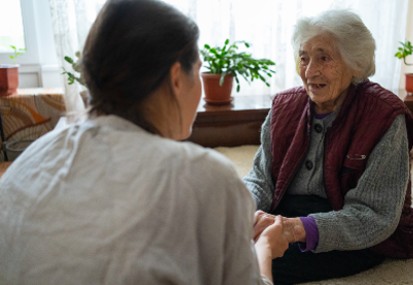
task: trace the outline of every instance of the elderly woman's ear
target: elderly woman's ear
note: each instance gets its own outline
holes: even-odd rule
[[[353,70],[353,75],[352,82],[353,84],[357,84],[365,80],[363,77],[364,76],[363,71],[361,71]]]

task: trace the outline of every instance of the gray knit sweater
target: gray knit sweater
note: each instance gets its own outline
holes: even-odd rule
[[[315,252],[323,252],[333,250],[354,250],[367,248],[376,245],[390,236],[398,225],[406,192],[409,173],[409,155],[405,120],[403,115],[398,115],[392,125],[370,155],[368,161],[365,172],[359,180],[357,187],[346,193],[343,210],[310,214],[315,218],[319,233],[319,241]],[[322,119],[313,119],[313,127],[317,124],[322,126],[322,132],[311,132],[311,141],[309,150],[300,169],[288,189],[288,194],[307,195],[316,195],[326,198],[323,181],[323,150],[325,134],[337,115],[333,113]],[[271,111],[262,127],[261,144],[255,156],[252,169],[243,180],[255,199],[258,208],[268,212],[271,206],[274,187],[271,172],[272,161],[271,156],[270,125]],[[309,171],[305,166],[305,161],[311,161],[313,167]]]

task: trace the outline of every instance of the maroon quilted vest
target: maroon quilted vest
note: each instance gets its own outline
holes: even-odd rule
[[[368,81],[351,87],[335,120],[327,132],[325,138],[324,161],[324,181],[327,198],[334,210],[342,209],[345,194],[357,185],[358,180],[364,172],[369,155],[399,114],[405,114],[409,141],[409,150],[413,146],[413,116],[400,99],[392,93],[384,89],[378,84]],[[308,151],[313,111],[313,105],[303,87],[297,87],[278,94],[274,98],[272,107],[271,128],[272,174],[275,185],[272,208],[275,209],[286,192]],[[413,210],[411,206],[411,187],[409,182],[408,189],[401,219],[398,227],[393,235],[384,242],[373,248],[376,252],[387,256],[398,257],[413,257]],[[366,155],[366,159],[361,159],[361,155]]]

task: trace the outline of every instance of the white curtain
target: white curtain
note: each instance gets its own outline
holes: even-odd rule
[[[408,0],[256,0],[252,1],[242,0],[163,0],[173,5],[192,18],[198,23],[201,33],[199,44],[200,48],[206,43],[213,45],[222,45],[226,38],[232,40],[245,40],[252,44],[250,51],[256,57],[270,58],[276,62],[276,73],[270,82],[271,86],[267,87],[261,82],[250,84],[242,82],[240,94],[273,94],[278,91],[302,84],[295,70],[295,64],[290,41],[294,25],[299,17],[314,15],[331,8],[346,8],[358,13],[372,33],[376,41],[376,74],[371,78],[388,89],[395,90],[399,88],[401,62],[394,57],[398,42],[405,39]],[[97,12],[105,0],[49,0],[51,4],[53,17],[55,21],[56,38],[59,55],[68,54],[74,54],[75,50],[81,49],[86,33]]]
[[[105,0],[49,0],[51,14],[57,55],[60,62],[68,71],[72,70],[71,66],[63,60],[64,56],[69,56],[74,59],[76,59],[75,52],[81,50],[90,27],[103,4]],[[83,88],[83,87],[76,83],[71,85],[68,84],[66,79],[64,80],[65,98],[67,111],[70,113],[84,110],[85,106],[80,94]]]
[[[349,9],[358,14],[372,33],[376,41],[376,74],[371,79],[392,90],[398,89],[399,85],[401,62],[394,57],[398,42],[405,39],[408,0],[270,0],[256,0],[252,1],[228,0],[164,0],[174,5],[193,18],[198,24],[201,30],[200,47],[205,43],[215,45],[222,44],[227,36],[232,40],[245,40],[252,43],[252,51],[254,56],[270,58],[276,62],[276,74],[272,80],[270,89],[260,82],[250,85],[244,83],[241,88],[241,94],[261,94],[266,93],[273,94],[278,91],[302,84],[295,70],[295,64],[290,40],[294,26],[298,18],[305,16],[312,16],[330,8],[344,8]]]

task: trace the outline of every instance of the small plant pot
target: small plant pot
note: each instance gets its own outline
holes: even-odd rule
[[[219,74],[202,73],[203,85],[205,95],[204,99],[208,104],[217,105],[221,105],[230,104],[232,100],[231,94],[232,90],[233,82],[233,75],[226,75],[223,82],[222,86],[219,84],[221,75]]]
[[[19,81],[18,80],[18,66],[16,65],[0,65],[0,97],[9,96],[15,94],[17,94],[17,89]]]
[[[405,76],[405,88],[408,94],[413,94],[413,73],[406,73]]]

